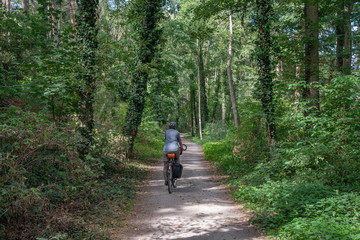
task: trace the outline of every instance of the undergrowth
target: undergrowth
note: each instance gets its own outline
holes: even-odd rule
[[[81,160],[77,153],[78,136],[76,132],[76,124],[69,121],[65,123],[51,121],[44,115],[14,108],[1,115],[0,136],[1,145],[0,150],[0,239],[104,239],[108,239],[107,230],[119,224],[135,199],[136,187],[143,180],[149,169],[149,165],[161,156],[160,129],[156,132],[140,134],[135,146],[135,158],[130,160],[125,155],[126,138],[118,132],[110,130],[98,125],[95,134],[95,142],[89,155],[85,160]],[[146,128],[146,122],[141,128]]]
[[[294,112],[293,104],[284,100],[278,100],[278,129],[279,139],[274,147],[269,143],[266,129],[260,107],[255,103],[246,103],[247,107],[243,112],[241,125],[237,131],[229,131],[226,137],[220,140],[214,139],[208,134],[200,142],[198,138],[192,139],[203,144],[206,158],[212,162],[222,170],[224,174],[230,176],[226,180],[232,189],[234,198],[253,212],[251,222],[255,223],[275,239],[323,239],[340,240],[347,239],[351,240],[360,239],[360,178],[358,173],[360,168],[359,109],[359,78],[355,76],[333,78],[331,82],[320,90],[324,93],[321,109],[321,114],[305,116],[303,113],[307,103],[298,103]]]

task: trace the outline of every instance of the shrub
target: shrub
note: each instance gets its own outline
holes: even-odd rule
[[[252,208],[257,209],[257,212],[251,220],[261,225],[262,227],[275,228],[279,227],[291,221],[292,219],[305,216],[306,212],[306,205],[313,204],[324,198],[331,196],[336,193],[330,187],[318,182],[311,183],[307,182],[293,182],[284,180],[280,182],[274,182],[270,181],[258,186],[246,186],[244,185],[240,186],[235,196],[240,201],[245,201]]]
[[[217,121],[212,123],[207,123],[205,128],[203,132],[204,137],[207,138],[208,138],[209,141],[218,141],[223,139],[226,137],[228,128],[226,124],[227,123],[225,123],[221,121]]]
[[[357,193],[345,193],[341,194],[339,192],[336,196],[325,198],[313,204],[306,205],[304,217],[299,217],[294,219],[289,223],[280,229],[280,238],[283,239],[341,239],[355,240],[360,238],[360,195]]]
[[[0,239],[34,239],[38,238],[47,239],[104,239],[104,233],[98,233],[94,229],[95,224],[104,225],[98,218],[97,211],[102,211],[101,217],[105,218],[104,214],[111,216],[123,211],[132,201],[135,195],[135,188],[146,175],[147,167],[146,163],[162,150],[161,146],[153,150],[151,144],[155,143],[159,145],[159,137],[145,133],[146,139],[138,139],[137,149],[144,148],[154,151],[146,151],[146,157],[143,151],[138,151],[141,162],[136,160],[128,161],[124,154],[127,140],[119,133],[98,126],[94,136],[94,144],[91,149],[91,153],[83,160],[78,157],[76,144],[80,141],[76,132],[76,124],[70,120],[66,123],[52,122],[44,115],[40,113],[33,113],[15,108],[0,115],[0,158],[0,218]],[[91,222],[91,229],[86,225]]]

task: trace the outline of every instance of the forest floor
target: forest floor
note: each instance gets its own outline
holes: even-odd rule
[[[151,175],[139,191],[137,199],[132,211],[129,215],[123,228],[117,230],[112,233],[111,239],[118,240],[137,239],[135,240],[154,239],[162,239],[193,240],[197,239],[218,240],[240,239],[245,240],[265,240],[266,238],[262,236],[256,231],[254,227],[248,224],[248,215],[242,211],[242,207],[233,201],[229,193],[227,186],[223,185],[208,162],[204,160],[202,147],[183,138],[183,143],[187,144],[188,149],[180,158],[182,164],[184,168],[182,178],[178,180],[177,188],[175,188],[172,194],[169,194],[165,185],[162,173],[163,163],[161,160],[153,167]]]

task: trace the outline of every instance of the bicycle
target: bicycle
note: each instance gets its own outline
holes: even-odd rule
[[[177,180],[176,178],[173,178],[173,166],[175,163],[175,153],[168,153],[167,156],[168,160],[167,181],[168,191],[171,195],[172,191],[172,188],[176,188]],[[185,152],[187,149],[187,145],[183,144],[183,148]]]

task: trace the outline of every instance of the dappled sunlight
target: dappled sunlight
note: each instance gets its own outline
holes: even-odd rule
[[[151,240],[154,239],[207,239],[266,239],[261,237],[247,223],[247,218],[241,213],[228,194],[226,186],[218,183],[209,170],[206,162],[202,156],[201,146],[194,144],[189,144],[185,139],[188,149],[181,158],[181,162],[184,167],[182,178],[178,180],[177,188],[173,189],[173,193],[169,194],[162,175],[162,160],[155,168],[156,173],[143,189],[142,200],[134,207],[141,213],[133,216],[130,220],[127,232],[126,238],[113,238],[116,239],[134,239],[138,240],[147,239]]]

